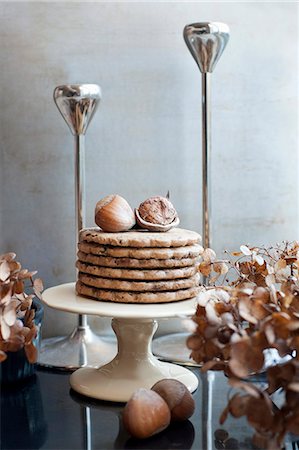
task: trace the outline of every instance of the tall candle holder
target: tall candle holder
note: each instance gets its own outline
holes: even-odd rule
[[[95,84],[73,84],[71,85],[62,85],[55,88],[54,93],[54,101],[75,139],[75,201],[76,223],[76,243],[78,240],[79,231],[85,226],[85,137],[86,131],[96,111],[101,99],[101,90],[99,86]],[[92,332],[87,320],[87,315],[83,314],[78,314],[78,324],[69,336],[44,339],[41,344],[41,349],[38,364],[45,367],[66,370],[74,370],[80,367],[87,366],[95,367],[108,361],[116,354],[116,344],[115,340],[108,337],[101,337]]]
[[[229,39],[229,29],[227,25],[223,23],[213,22],[202,22],[190,24],[185,26],[183,34],[185,42],[201,73],[202,85],[202,194],[202,227],[203,245],[205,249],[211,246],[211,211],[210,188],[210,167],[211,145],[211,75],[225,48]],[[171,334],[157,338],[153,342],[153,351],[156,356],[163,360],[177,362],[184,365],[198,365],[190,360],[189,352],[186,346],[186,340],[189,333],[180,332]],[[204,276],[202,284],[206,284],[207,280]]]

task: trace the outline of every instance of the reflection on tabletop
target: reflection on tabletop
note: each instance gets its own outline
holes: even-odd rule
[[[1,448],[14,449],[24,449],[41,448],[46,441],[47,437],[47,424],[45,420],[44,411],[41,392],[41,388],[38,376],[34,375],[29,379],[18,383],[17,385],[1,387]]]
[[[226,404],[230,389],[223,374],[215,372],[205,378],[197,369],[191,369],[199,379],[199,387],[194,394],[197,409],[189,421],[172,424],[163,432],[145,440],[132,439],[123,428],[121,416],[124,404],[94,400],[80,395],[69,388],[69,374],[43,370],[37,372],[36,376],[21,385],[12,388],[2,387],[1,398],[1,449],[35,449],[58,450],[95,449],[99,450],[130,449],[186,449],[200,450],[229,449],[254,450],[251,440],[253,432],[244,418],[236,420],[230,417],[223,426],[219,426],[219,417]],[[297,442],[289,436],[284,449],[289,450],[299,449]]]
[[[126,431],[123,426],[122,419],[122,411],[125,404],[119,403],[110,404],[106,402],[89,399],[76,393],[74,390],[70,390],[70,394],[73,400],[81,406],[81,408],[85,410],[83,414],[84,414],[87,420],[85,420],[87,442],[86,449],[90,450],[93,446],[88,443],[93,440],[91,436],[92,430],[92,425],[90,422],[90,413],[91,409],[96,409],[102,411],[103,413],[112,412],[114,413],[118,420],[118,432],[113,443],[113,449],[120,449],[183,449],[187,450],[192,448],[195,435],[194,425],[189,420],[179,423],[173,423],[164,431],[147,439],[142,440],[132,438]]]

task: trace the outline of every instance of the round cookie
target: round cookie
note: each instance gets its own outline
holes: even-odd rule
[[[87,264],[80,261],[76,261],[76,266],[79,271],[85,273],[100,277],[116,279],[139,280],[169,280],[187,278],[194,276],[197,272],[197,268],[195,265],[190,267],[174,269],[166,269],[162,270],[156,269],[145,270],[145,269],[140,270],[128,269],[111,268],[107,267],[102,267],[95,265]]]
[[[88,242],[84,241],[79,243],[78,246],[79,250],[85,253],[116,258],[150,259],[162,259],[166,260],[176,258],[176,259],[195,258],[203,253],[203,248],[201,245],[197,244],[180,247],[168,248],[138,248],[105,246],[97,244],[93,242]]]
[[[142,269],[161,269],[178,268],[182,267],[183,268],[197,264],[198,261],[198,257],[190,258],[186,258],[176,259],[174,258],[162,260],[152,259],[145,259],[123,258],[116,258],[96,255],[89,253],[85,253],[80,250],[77,254],[78,258],[80,261],[103,267],[118,268],[125,268],[129,269],[133,268]]]
[[[89,275],[82,273],[78,273],[78,280],[86,285],[94,287],[101,289],[125,291],[135,292],[152,292],[169,291],[185,289],[191,288],[199,285],[199,273],[191,277],[183,279],[172,280],[156,281],[138,281],[113,279],[96,277],[96,276]]]
[[[166,232],[153,232],[145,230],[135,230],[126,232],[112,233],[105,232],[98,228],[88,228],[80,231],[79,241],[93,242],[102,245],[106,245],[118,247],[130,247],[141,248],[152,247],[157,248],[180,247],[197,244],[201,241],[201,236],[197,233],[193,231],[178,228],[174,228]]]
[[[200,288],[196,287],[175,291],[154,293],[152,292],[141,292],[133,293],[135,292],[115,291],[99,289],[85,285],[81,282],[77,280],[76,289],[77,294],[102,301],[109,301],[121,303],[164,303],[190,299],[195,297],[198,295]]]

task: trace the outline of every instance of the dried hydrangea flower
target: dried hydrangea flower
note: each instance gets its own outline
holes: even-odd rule
[[[222,424],[229,413],[236,418],[244,415],[255,430],[254,444],[268,449],[279,448],[287,431],[299,434],[299,242],[284,243],[271,247],[254,247],[242,244],[239,251],[230,253],[226,252],[227,260],[218,260],[212,249],[206,249],[203,254],[203,260],[199,266],[199,272],[209,277],[209,285],[203,287],[198,299],[198,306],[193,320],[196,326],[194,333],[187,339],[187,344],[195,361],[203,365],[201,370],[223,370],[228,376],[233,387],[243,390],[245,394],[236,393],[230,400],[221,417]],[[276,349],[280,356],[292,355],[292,360],[285,364],[271,367],[266,370],[268,381],[268,391],[260,391],[255,386],[240,380],[264,369],[264,351],[270,348]],[[271,394],[281,388],[285,394],[285,403],[279,408],[272,403]]]
[[[35,312],[32,308],[32,301],[35,294],[40,298],[43,287],[41,279],[32,280],[36,272],[31,272],[26,269],[22,269],[21,264],[15,260],[16,254],[11,252],[0,256],[0,362],[4,361],[7,357],[7,352],[12,352],[17,351],[24,347],[27,358],[31,364],[37,361],[37,352],[33,342],[37,334],[37,328],[34,322]],[[28,295],[25,291],[29,289],[34,292]]]

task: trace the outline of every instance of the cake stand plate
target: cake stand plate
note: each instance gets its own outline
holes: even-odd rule
[[[112,327],[117,337],[118,345],[118,352],[115,358],[107,364],[98,368],[80,368],[73,373],[70,378],[71,387],[81,394],[97,399],[121,402],[126,402],[135,390],[141,387],[150,388],[158,381],[164,378],[174,378],[184,383],[191,392],[195,391],[198,385],[198,378],[186,368],[169,363],[160,361],[152,354],[151,347],[152,338],[158,326],[156,319],[187,316],[192,315],[195,310],[196,298],[172,303],[156,304],[129,304],[105,302],[92,300],[76,295],[74,283],[69,283],[47,289],[43,294],[42,299],[45,304],[56,309],[81,314],[95,315],[112,318]]]

